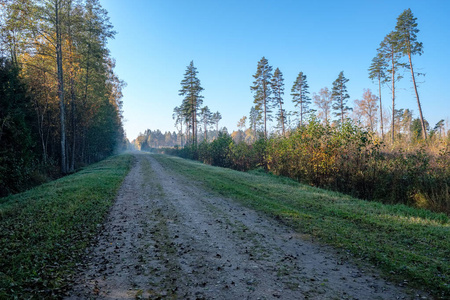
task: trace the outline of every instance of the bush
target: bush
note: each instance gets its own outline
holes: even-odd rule
[[[269,139],[261,138],[250,144],[234,142],[230,135],[222,134],[210,143],[203,142],[197,146],[192,145],[179,149],[172,149],[169,153],[190,159],[199,160],[207,164],[244,171],[261,168],[274,174],[292,178],[300,182],[345,193],[363,199],[395,204],[404,204],[449,213],[450,209],[450,156],[449,143],[442,145],[438,155],[434,155],[423,146],[415,149],[403,150],[387,150],[384,144],[372,133],[350,122],[334,127],[322,124],[316,119],[311,119],[309,123],[290,133],[289,137],[278,136]]]

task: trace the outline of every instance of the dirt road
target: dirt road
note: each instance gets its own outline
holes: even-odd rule
[[[125,180],[96,245],[91,250],[85,269],[76,280],[77,284],[68,299],[289,299],[409,299],[414,298],[399,287],[384,281],[372,271],[359,269],[332,249],[306,241],[298,234],[275,221],[239,205],[229,199],[222,198],[203,189],[201,185],[190,182],[173,171],[165,169],[150,154],[136,154],[136,163]]]

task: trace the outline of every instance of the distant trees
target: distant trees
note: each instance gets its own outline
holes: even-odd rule
[[[303,124],[304,116],[309,113],[309,109],[310,99],[308,95],[309,93],[308,88],[309,88],[306,75],[301,72],[300,71],[291,89],[291,96],[292,94],[294,104],[298,108],[299,124],[301,127]]]
[[[216,134],[218,134],[219,128],[219,123],[222,118],[222,116],[220,112],[218,111],[214,113],[213,112],[212,119],[212,120],[216,128]]]
[[[377,103],[378,99],[369,89],[365,89],[361,100],[354,100],[355,104],[354,111],[355,114],[359,119],[364,121],[364,125],[369,128],[372,132],[375,131],[375,127],[377,120],[377,116],[376,116],[378,108],[378,104]]]
[[[178,145],[178,141],[180,136],[175,132],[170,132],[170,131],[162,133],[160,130],[152,130],[148,129],[143,132],[145,133],[140,133],[136,139],[132,142],[137,150],[150,151],[154,148],[170,147],[174,147]]]
[[[331,92],[327,87],[320,89],[319,94],[313,94],[313,99],[314,103],[318,109],[318,117],[322,119],[324,124],[328,123],[331,106],[332,100],[332,96]]]
[[[179,132],[180,142],[180,146],[183,146],[183,122],[185,121],[185,117],[181,108],[181,107],[178,106],[173,109],[173,113],[172,117],[175,121],[175,126],[177,129],[179,125],[180,129]]]
[[[339,74],[337,79],[333,82],[332,95],[332,102],[333,100],[332,107],[334,111],[335,109],[334,115],[340,118],[340,124],[344,124],[345,116],[353,109],[347,106],[347,99],[351,97],[348,95],[347,90],[346,83],[350,80],[345,77],[342,70]]]
[[[209,125],[213,124],[212,116],[213,116],[208,106],[206,106],[200,109],[200,118],[203,125],[203,129],[205,136],[205,141],[207,141],[208,140],[207,133]]]
[[[268,135],[267,126],[267,122],[271,120],[271,114],[272,98],[271,100],[272,88],[271,82],[272,76],[272,67],[268,64],[268,60],[264,57],[258,62],[256,74],[252,76],[256,79],[255,80],[250,88],[254,95],[254,108],[258,113],[258,122],[262,117],[262,121],[264,130],[264,136],[266,139]]]

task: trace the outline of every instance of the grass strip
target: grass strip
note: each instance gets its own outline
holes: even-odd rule
[[[392,280],[415,287],[426,290],[438,298],[447,299],[450,295],[450,221],[447,215],[409,207],[402,205],[389,205],[356,199],[349,196],[304,185],[290,179],[276,176],[257,171],[246,173],[223,168],[213,167],[196,162],[174,157],[155,155],[154,157],[164,166],[195,181],[204,183],[204,185],[217,193],[234,199],[246,206],[265,213],[281,221],[299,232],[309,234],[330,245],[347,250],[359,259],[373,263],[388,277]]]
[[[22,193],[0,199],[0,299],[26,299],[59,298],[69,286],[71,276],[80,264],[84,251],[98,231],[114,200],[118,189],[129,170],[134,156],[127,154],[115,156],[85,168],[81,171]]]

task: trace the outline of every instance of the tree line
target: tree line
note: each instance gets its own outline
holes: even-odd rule
[[[102,159],[126,144],[122,123],[122,89],[125,84],[114,72],[115,60],[111,57],[106,42],[116,34],[106,12],[101,6],[98,0],[6,0],[1,3],[0,59],[1,63],[0,132],[0,157],[2,161],[0,171],[0,188],[2,196],[19,190],[35,180],[39,180],[46,176],[57,176],[75,171],[79,167]]]
[[[388,34],[380,44],[368,70],[368,77],[378,84],[378,97],[369,89],[365,89],[361,97],[353,101],[353,107],[349,102],[350,96],[347,90],[348,79],[341,70],[331,88],[325,87],[311,97],[306,73],[300,71],[291,88],[290,92],[295,111],[286,111],[284,102],[285,86],[283,74],[279,67],[274,70],[264,56],[258,63],[253,83],[250,87],[253,97],[253,103],[248,116],[243,116],[237,123],[238,130],[231,134],[236,141],[254,142],[260,136],[267,138],[272,134],[289,135],[291,131],[302,126],[313,116],[322,120],[323,124],[339,126],[349,119],[355,120],[363,127],[373,132],[377,132],[383,141],[393,143],[397,139],[408,142],[426,140],[429,135],[436,139],[444,138],[448,135],[443,118],[432,127],[423,116],[416,79],[422,73],[415,73],[412,57],[423,53],[423,44],[418,41],[417,35],[419,31],[417,21],[409,8],[399,15],[394,31]],[[202,87],[197,76],[198,72],[192,61],[186,70],[179,94],[184,97],[181,105],[174,108],[174,118],[179,134],[183,137],[183,125],[186,138],[184,142],[180,141],[179,145],[196,143],[204,139],[208,140],[206,129],[204,138],[198,139],[197,130],[199,124],[206,128],[211,124],[217,124],[221,117],[219,112],[212,114],[207,106],[203,107]],[[396,84],[402,77],[404,70],[410,71],[418,107],[419,116],[414,118],[412,109],[395,108]],[[392,92],[392,108],[390,112],[383,108],[381,97],[382,87],[389,87]],[[385,139],[385,131],[390,139]],[[389,131],[385,128],[390,122]]]
[[[346,86],[349,81],[341,70],[330,89],[325,87],[310,97],[307,75],[300,71],[292,86],[290,94],[296,109],[292,112],[286,111],[283,97],[285,88],[283,75],[279,67],[274,70],[265,57],[260,60],[250,89],[253,94],[253,105],[248,116],[243,116],[237,123],[238,130],[230,134],[221,131],[213,140],[199,139],[194,135],[196,118],[201,115],[200,106],[190,105],[203,100],[196,70],[191,73],[192,91],[188,96],[184,93],[186,78],[182,82],[181,95],[185,96],[183,103],[188,103],[190,110],[179,110],[184,113],[173,115],[182,116],[186,130],[192,130],[191,141],[181,148],[160,149],[160,151],[218,166],[245,171],[260,168],[278,175],[286,176],[307,184],[343,192],[360,198],[388,203],[400,203],[449,213],[450,209],[450,135],[444,128],[444,120],[440,120],[434,127],[430,126],[421,113],[421,106],[411,56],[422,53],[422,44],[417,41],[417,22],[408,8],[398,17],[396,29],[380,45],[369,69],[369,78],[377,82],[380,95],[376,96],[370,89],[365,89],[361,98],[354,101],[353,108],[349,103],[350,96]],[[410,70],[420,116],[414,119],[412,110],[395,108],[395,85],[400,78],[401,69]],[[382,109],[381,90],[385,85],[391,87],[393,105],[391,113]],[[269,129],[274,122],[274,131]],[[386,50],[389,45],[391,52]],[[179,119],[175,118],[178,126]]]

